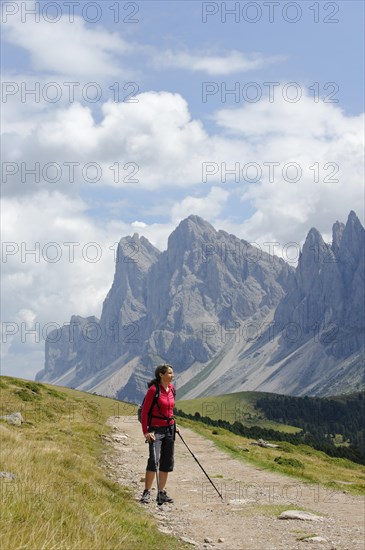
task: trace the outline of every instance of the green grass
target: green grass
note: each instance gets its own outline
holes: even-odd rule
[[[286,466],[297,469],[304,469],[305,466],[303,462],[295,458],[289,457],[291,458],[281,457],[283,456],[279,456],[274,458],[274,462],[278,464]]]
[[[197,411],[202,416],[207,416],[214,420],[224,420],[231,423],[237,421],[248,427],[255,426],[268,429],[290,433],[296,433],[301,431],[299,428],[268,420],[262,412],[255,409],[255,404],[257,399],[269,394],[254,392],[239,392],[235,393],[217,396],[213,396],[198,398],[190,400],[180,400],[176,402],[176,408],[181,410],[186,413],[194,415]]]
[[[0,504],[1,508],[0,539],[0,548],[32,550],[127,550],[159,548],[180,549],[187,546],[173,537],[159,533],[155,522],[134,500],[130,491],[109,479],[102,460],[107,447],[102,438],[112,430],[105,422],[109,417],[136,414],[136,406],[66,388],[55,388],[51,386],[8,377],[0,377],[1,415],[20,411],[25,421],[20,427],[9,425],[6,420],[0,421],[0,435],[1,443],[0,470],[16,474],[16,480],[0,479]]]
[[[293,445],[288,442],[275,442],[280,446],[276,448],[264,448],[250,444],[253,440],[232,433],[222,428],[213,428],[200,422],[186,419],[178,418],[178,424],[192,429],[201,435],[211,440],[222,450],[237,459],[251,463],[261,468],[290,476],[300,480],[321,485],[338,490],[345,490],[353,494],[365,494],[365,467],[343,458],[333,458],[306,445]]]

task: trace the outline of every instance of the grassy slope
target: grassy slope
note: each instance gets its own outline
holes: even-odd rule
[[[106,424],[107,418],[114,415],[136,414],[136,406],[66,388],[56,388],[48,385],[6,377],[0,377],[1,415],[17,412],[21,412],[26,421],[19,427],[0,421],[1,452],[0,457],[0,470],[16,474],[16,480],[0,478],[1,510],[0,548],[36,550],[46,549],[59,550],[123,550],[161,548],[177,549],[186,547],[183,543],[160,533],[155,523],[132,498],[128,490],[109,480],[102,464],[102,455],[105,448],[101,437],[111,430]]]
[[[197,421],[193,421],[185,419],[178,419],[178,424],[190,428],[211,440],[220,448],[234,457],[244,461],[248,461],[261,468],[278,472],[306,481],[317,484],[317,488],[321,485],[340,490],[345,490],[354,494],[365,494],[365,467],[348,460],[340,458],[333,458],[306,445],[295,446],[287,442],[277,442],[279,449],[265,448],[251,445],[252,440],[232,433],[221,428],[214,428]],[[278,457],[284,458],[282,465],[274,461]],[[290,465],[291,461],[295,466]]]
[[[196,411],[202,416],[208,416],[214,420],[222,419],[231,423],[238,421],[247,426],[258,426],[263,428],[295,433],[301,430],[299,428],[271,421],[265,418],[264,414],[256,410],[254,406],[258,397],[262,397],[266,395],[273,395],[260,392],[240,392],[218,396],[212,396],[199,398],[188,400],[177,401],[176,408],[182,410],[186,413],[194,415]]]
[[[264,468],[277,471],[309,481],[324,484],[337,489],[345,489],[356,494],[365,494],[365,467],[354,463],[346,459],[332,458],[322,452],[305,445],[295,446],[286,442],[277,442],[279,449],[269,449],[251,445],[252,440],[234,434],[223,429],[210,427],[198,422],[179,419],[179,423],[188,426],[214,441],[221,448],[237,458],[250,461]],[[197,412],[202,416],[208,416],[214,420],[222,419],[232,423],[237,420],[248,427],[255,426],[293,433],[301,430],[297,428],[267,420],[263,414],[254,408],[256,400],[260,397],[273,395],[261,392],[239,392],[225,395],[178,401],[175,407],[189,414]],[[304,467],[293,467],[288,464],[279,464],[273,460],[280,456],[284,459],[284,463],[288,458],[298,460]]]

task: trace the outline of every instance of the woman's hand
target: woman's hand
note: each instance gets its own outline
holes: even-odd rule
[[[175,427],[175,431],[178,433],[180,433],[180,430],[178,426],[176,424]]]
[[[151,442],[151,441],[155,441],[155,437],[154,433],[152,433],[148,432],[144,434],[144,436],[146,440],[146,441]]]

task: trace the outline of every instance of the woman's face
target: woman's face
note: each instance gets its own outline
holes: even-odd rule
[[[166,372],[165,374],[161,374],[160,377],[161,382],[168,384],[171,383],[174,377],[173,369],[170,367],[169,367]]]

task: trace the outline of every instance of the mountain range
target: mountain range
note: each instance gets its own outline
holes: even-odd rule
[[[352,210],[346,224],[336,222],[333,226],[332,244],[327,244],[315,228],[310,229],[303,246],[295,269],[282,259],[211,225],[198,216],[192,215],[182,221],[169,237],[167,249],[161,252],[144,237],[137,234],[121,238],[118,246],[114,279],[110,290],[103,303],[101,318],[72,316],[69,324],[49,334],[45,346],[45,366],[35,379],[137,402],[145,393],[147,380],[152,379],[155,365],[166,362],[173,365],[179,399],[252,390],[297,395],[333,395],[365,388],[364,352],[365,304],[364,290],[365,256],[365,230]]]

